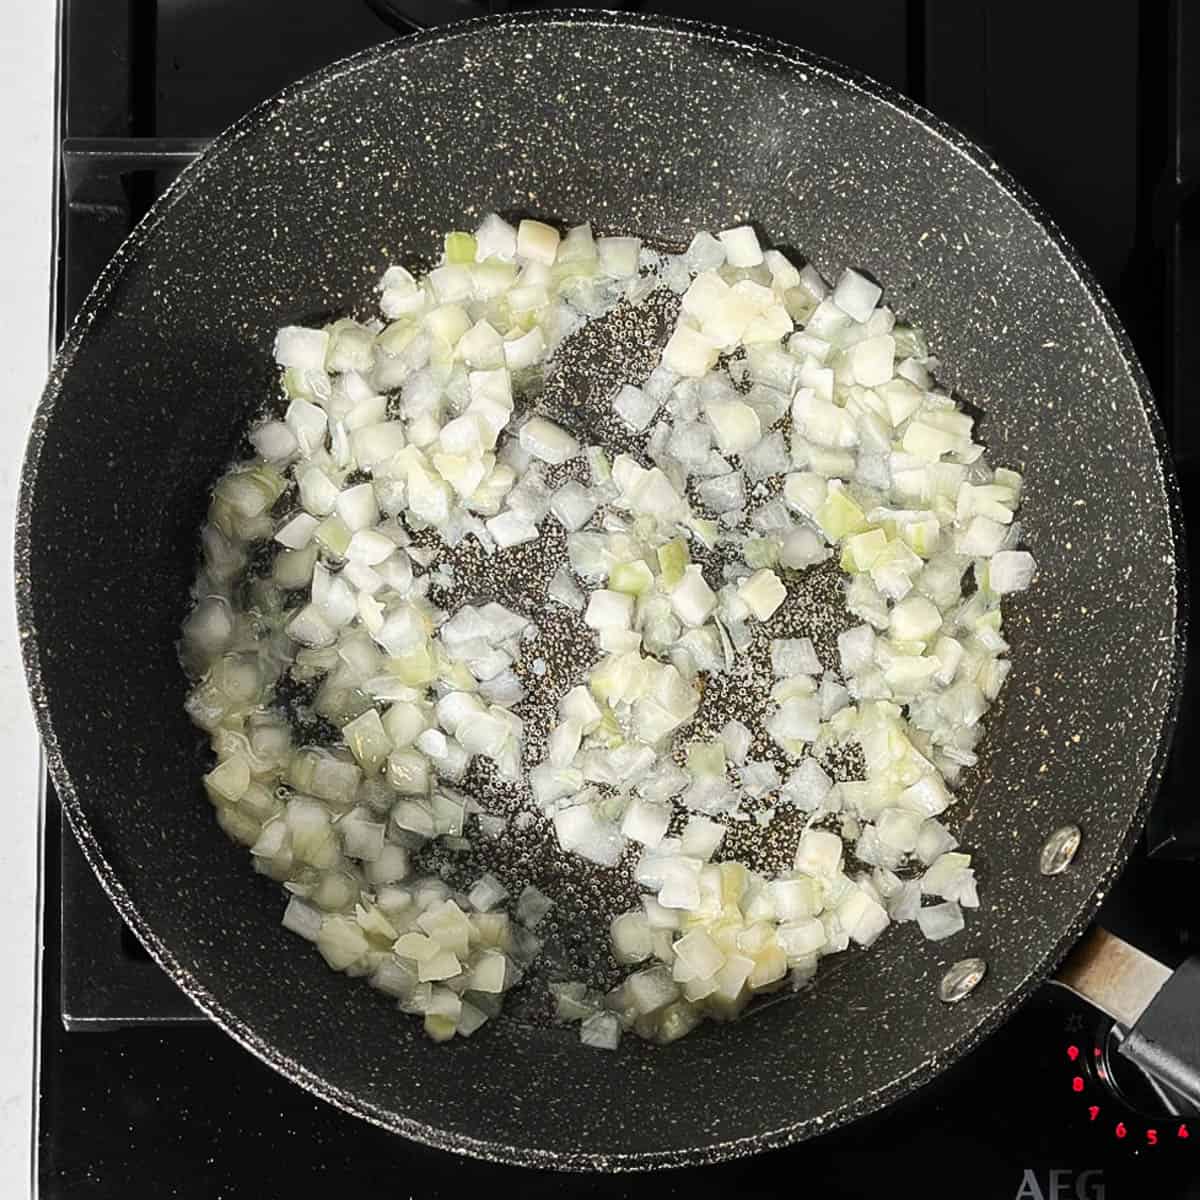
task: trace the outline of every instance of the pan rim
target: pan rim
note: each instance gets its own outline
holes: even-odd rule
[[[1095,916],[1102,898],[1131,855],[1165,770],[1182,702],[1189,610],[1186,546],[1178,480],[1150,385],[1126,331],[1089,268],[1049,215],[1006,170],[967,137],[913,100],[853,69],[776,40],[705,22],[625,12],[565,9],[501,14],[438,27],[382,43],[313,72],[256,106],[221,133],[152,206],[105,267],[68,330],[35,411],[21,474],[15,537],[17,618],[27,681],[51,776],[78,843],[108,896],[151,955],[193,1001],[232,1038],[283,1075],[345,1111],[425,1145],[499,1163],[566,1170],[628,1171],[700,1165],[791,1145],[874,1113],[905,1093],[925,1085],[989,1036],[1040,986]],[[1076,279],[1115,345],[1142,404],[1157,454],[1173,547],[1176,598],[1169,698],[1146,782],[1117,850],[1059,937],[1020,983],[953,1044],[906,1074],[825,1114],[738,1138],[686,1148],[621,1152],[563,1152],[468,1136],[392,1112],[334,1085],[273,1046],[205,987],[158,937],[115,874],[96,836],[57,741],[41,673],[30,566],[32,512],[42,448],[66,376],[84,337],[118,282],[178,200],[191,191],[232,146],[259,129],[278,108],[339,78],[423,45],[449,42],[531,24],[554,26],[615,26],[690,39],[770,58],[787,68],[819,72],[918,123],[994,181],[1034,219]]]

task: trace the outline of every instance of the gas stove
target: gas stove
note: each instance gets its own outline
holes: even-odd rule
[[[775,1194],[800,1189],[823,1198],[910,1194],[925,1197],[1077,1197],[1082,1200],[1200,1195],[1200,1120],[1116,1054],[1123,1031],[1061,990],[1046,986],[998,1033],[934,1084],[875,1118],[792,1149],[724,1165],[649,1177],[564,1177],[470,1162],[406,1142],[318,1102],[247,1054],[206,1020],[146,955],[102,894],[50,794],[45,829],[38,1181],[43,1198],[310,1196],[332,1187],[358,1195],[458,1196],[482,1187],[587,1195]],[[1200,229],[1200,11],[1181,0],[1156,6],[1121,0],[1083,30],[1071,8],[1012,0],[968,6],[946,0],[865,0],[855,5],[749,0],[733,5],[650,0],[620,6],[706,19],[779,37],[858,68],[920,101],[982,143],[1042,203],[1090,263],[1127,327],[1154,386],[1179,467],[1188,519],[1197,528],[1200,416],[1182,389],[1200,353]],[[221,128],[287,83],[329,62],[415,26],[489,10],[473,0],[154,0],[61,0],[59,230],[55,308],[60,336],[109,256],[152,201]],[[1101,921],[1171,966],[1200,949],[1200,823],[1187,782],[1195,777],[1194,696],[1188,694],[1170,772],[1135,857],[1104,905]]]

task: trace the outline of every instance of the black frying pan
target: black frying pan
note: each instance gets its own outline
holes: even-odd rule
[[[677,22],[567,13],[555,18],[486,20],[393,43],[322,71],[244,118],[179,179],[109,266],[68,337],[39,408],[24,475],[18,550],[19,600],[28,672],[56,786],[84,850],[125,919],[179,984],[238,1040],[294,1080],[350,1111],[426,1143],[512,1162],[606,1168],[707,1161],[791,1142],[862,1116],[926,1082],[1004,1020],[1081,934],[1126,859],[1161,771],[1183,669],[1179,515],[1147,384],[1105,300],[1064,240],[985,154],[897,95],[789,48]],[[962,839],[975,852],[985,904],[961,936],[930,945],[910,925],[823,975],[814,989],[729,1027],[709,1026],[666,1050],[628,1043],[615,1055],[582,1051],[574,1033],[509,1022],[451,1046],[434,1046],[375,992],[330,972],[279,926],[279,897],[216,828],[198,786],[207,752],[181,709],[186,683],[175,656],[207,490],[234,451],[249,414],[275,386],[269,346],[277,326],[365,308],[386,263],[429,259],[441,234],[492,208],[518,209],[676,245],[694,231],[754,219],[775,243],[799,247],[827,274],[861,263],[887,283],[891,305],[926,328],[961,396],[978,407],[993,460],[1025,471],[1027,541],[1042,567],[1038,586],[1010,608],[1014,670],[968,789]],[[987,960],[987,978],[964,1002],[947,1007],[936,994],[947,966],[968,954]],[[1085,832],[1081,852],[1062,875],[1039,874],[1038,851],[1051,830],[1072,822]]]

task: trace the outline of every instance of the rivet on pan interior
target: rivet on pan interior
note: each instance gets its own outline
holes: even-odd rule
[[[1040,872],[1046,876],[1052,876],[1063,872],[1071,863],[1077,854],[1082,838],[1082,832],[1079,826],[1070,823],[1057,829],[1045,841],[1040,851],[1039,864]]]
[[[941,1001],[948,1004],[957,1003],[970,994],[987,974],[987,963],[982,958],[974,957],[961,960],[953,964],[946,972],[938,986],[938,996]]]

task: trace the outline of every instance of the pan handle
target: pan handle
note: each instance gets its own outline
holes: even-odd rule
[[[1189,958],[1175,971],[1099,926],[1077,945],[1052,981],[1088,1001],[1128,1031],[1119,1046],[1120,1053],[1200,1113],[1200,956]]]

